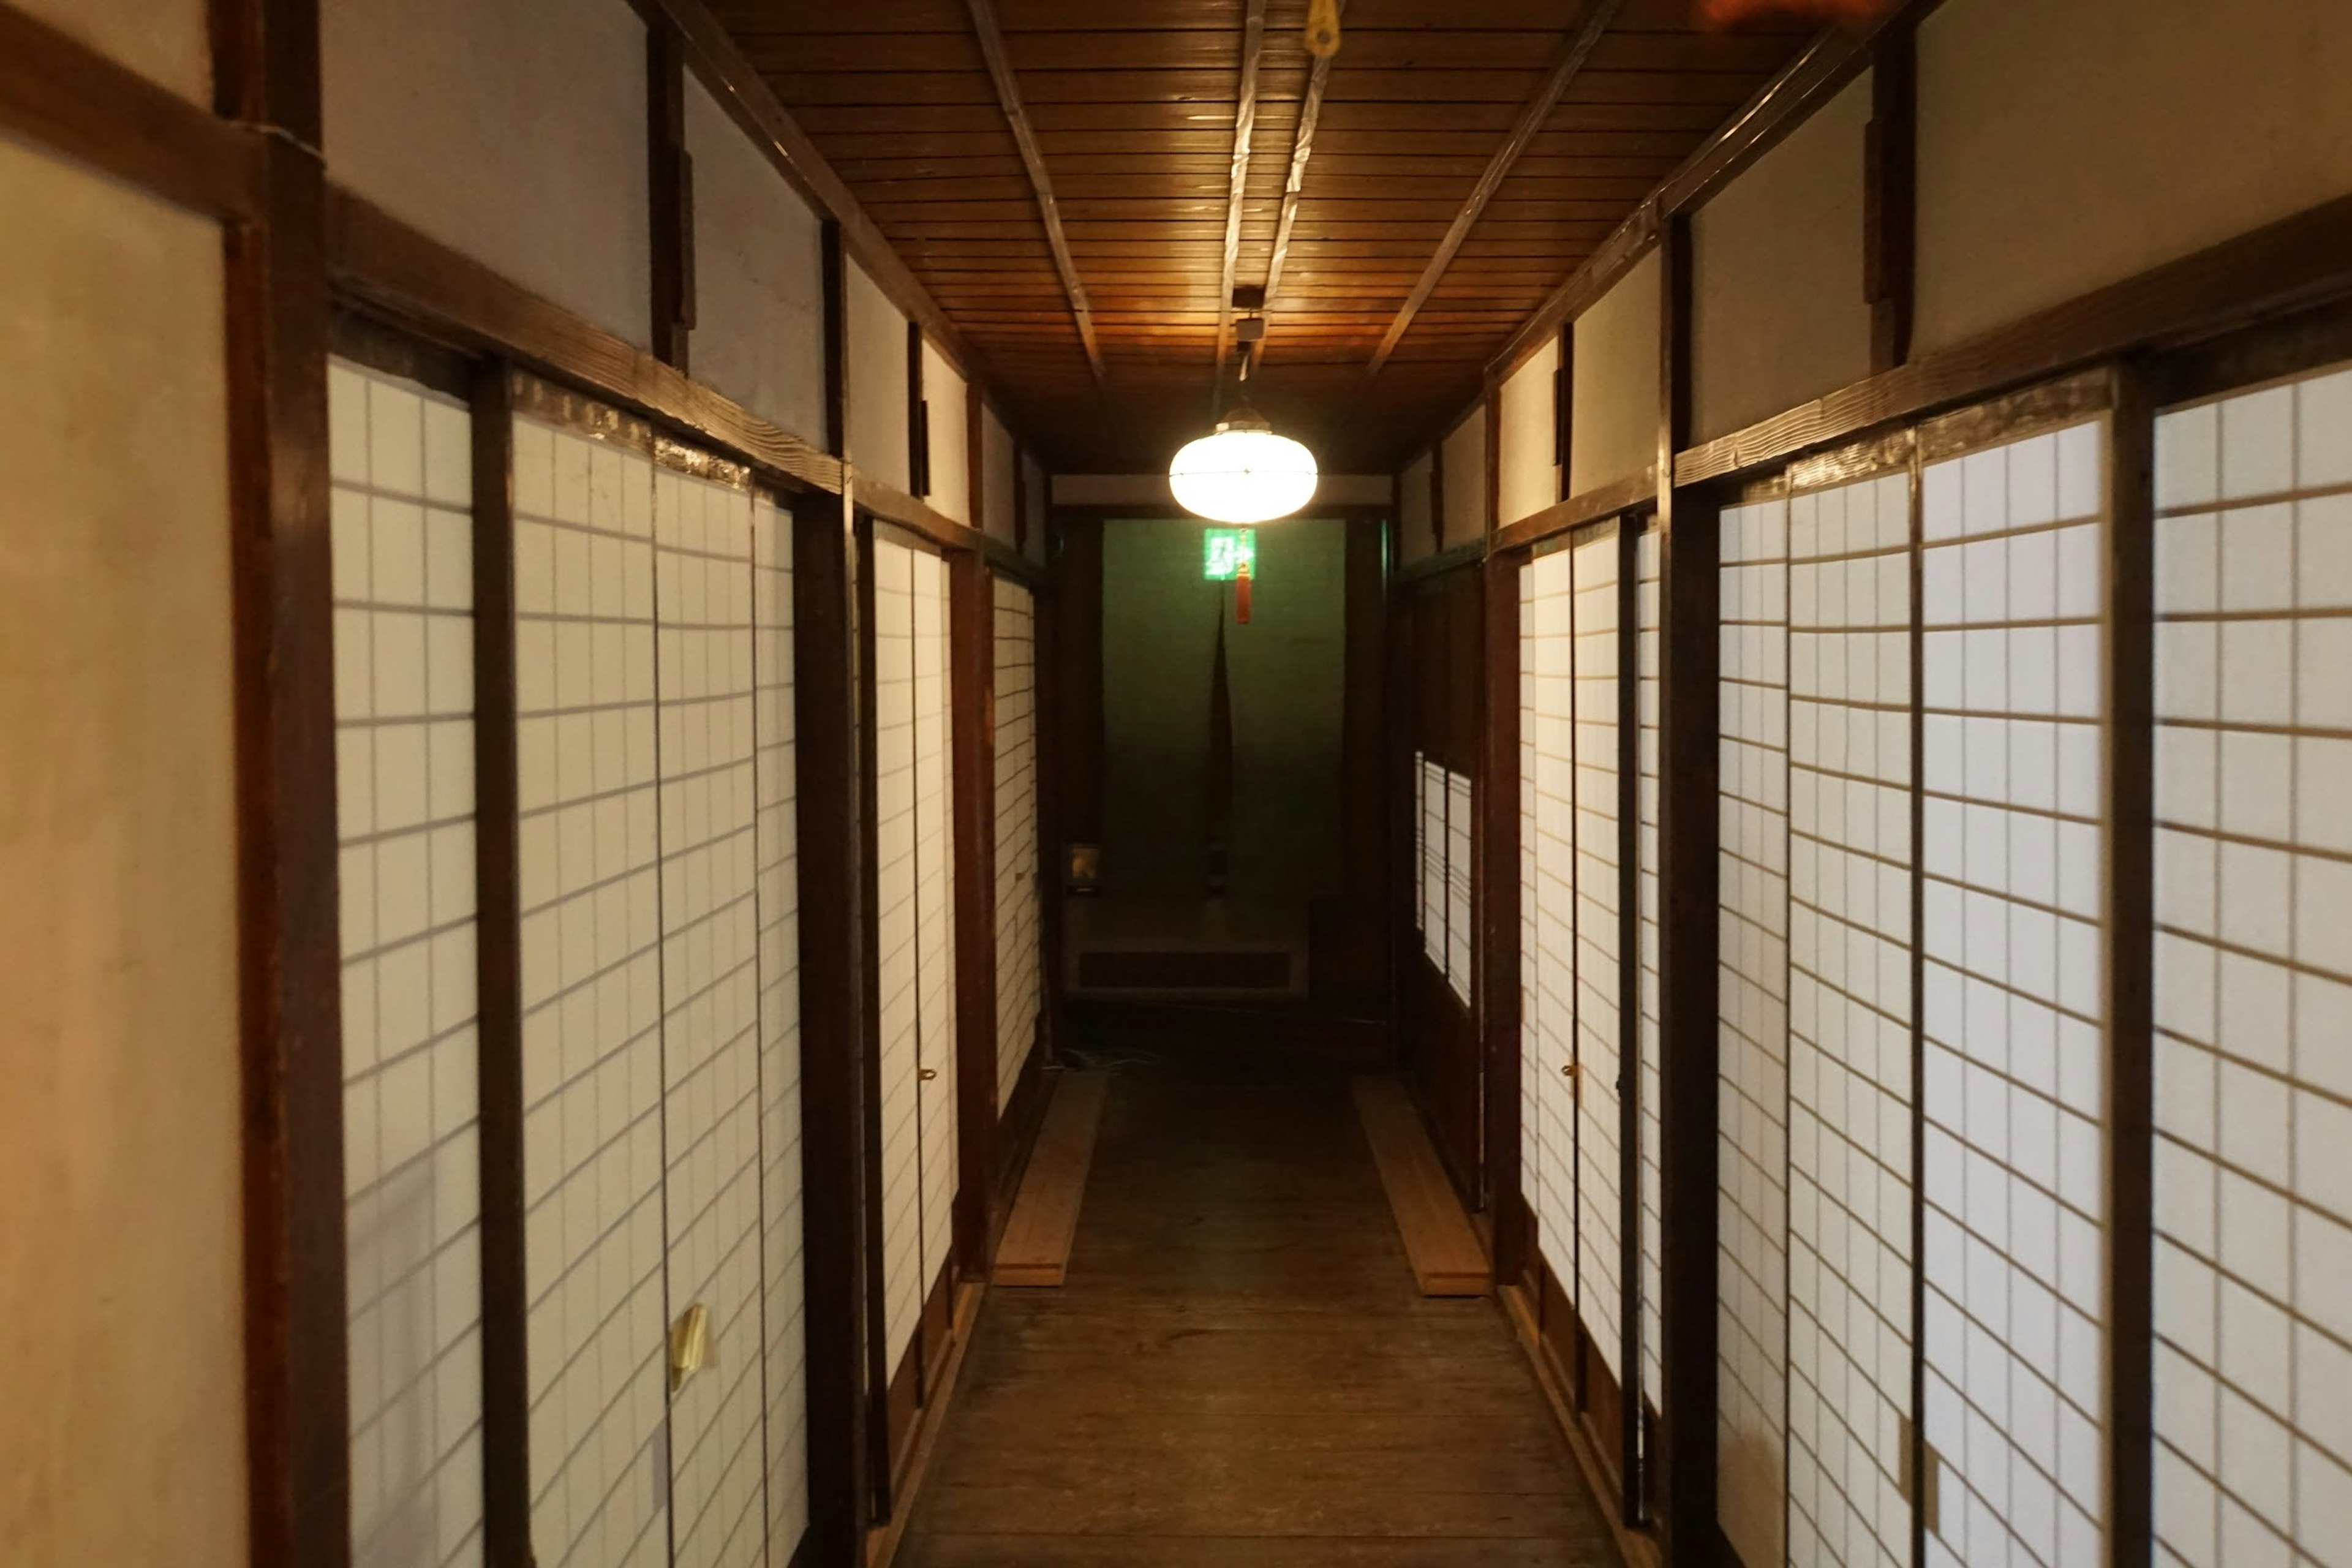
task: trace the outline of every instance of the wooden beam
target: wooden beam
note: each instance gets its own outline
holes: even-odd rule
[[[922,324],[936,344],[969,376],[976,370],[972,351],[960,331],[854,196],[702,0],[630,0],[649,20],[665,17],[685,40],[688,62],[715,98],[790,184],[842,230],[845,247],[901,310]]]
[[[1488,375],[1507,375],[1559,327],[1589,307],[1653,247],[1664,217],[1692,210],[1751,164],[1869,64],[1871,49],[1881,31],[1899,21],[1913,26],[1933,8],[1937,0],[1905,0],[1870,26],[1856,33],[1835,27],[1822,34],[1665,179],[1536,310],[1487,364]]]
[[[1066,235],[1049,173],[1024,106],[992,0],[967,0],[968,9],[1003,114],[1019,150],[1076,328],[1098,390],[1107,384],[1107,374],[1085,285],[1080,277]]]
[[[326,199],[327,262],[339,292],[403,322],[433,340],[467,351],[497,353],[600,395],[726,452],[786,486],[838,492],[843,483],[839,461],[603,329],[526,289],[350,193],[331,189]]]
[[[955,1250],[962,1278],[985,1278],[997,1143],[999,1062],[996,918],[996,837],[993,579],[986,559],[974,552],[949,559],[953,822],[958,852],[953,858],[956,949],[958,1191],[955,1206]]]
[[[1500,1282],[1518,1278],[1525,1265],[1524,1236],[1516,1223],[1523,1199],[1521,1182],[1523,1058],[1522,1043],[1520,683],[1519,563],[1490,553],[1484,566],[1483,691],[1486,721],[1482,728],[1476,852],[1480,1001],[1478,1008],[1485,1067],[1487,1184],[1494,1226],[1494,1278]]]
[[[1581,26],[1570,36],[1542,82],[1522,109],[1518,120],[1494,154],[1391,323],[1368,365],[1367,380],[1378,376],[1417,314],[1445,273],[1473,227],[1531,138],[1538,131],[1615,17],[1622,0],[1592,0]]]
[[[1497,530],[1491,545],[1495,554],[1525,550],[1559,534],[1649,504],[1657,495],[1657,471],[1654,464],[1623,480],[1599,487],[1566,500]]]
[[[793,504],[797,834],[798,837],[803,1063],[803,1175],[807,1340],[810,1519],[807,1562],[829,1568],[862,1563],[868,1487],[865,1388],[866,1087],[861,1055],[867,1018],[863,983],[868,948],[862,921],[839,916],[858,910],[866,875],[859,816],[854,547],[843,503],[834,497],[803,496]]]
[[[1679,1568],[1712,1568],[1716,1556],[1718,1135],[1717,1082],[1719,552],[1717,514],[1706,497],[1675,489],[1671,457],[1689,429],[1692,346],[1690,247],[1687,217],[1671,218],[1663,237],[1656,528],[1660,540],[1658,899],[1660,1260],[1659,1431],[1654,1461],[1666,1562]]]
[[[2154,921],[2155,895],[2155,430],[2158,405],[2144,369],[2127,363],[2113,375],[2113,408],[2106,424],[2112,506],[2108,572],[2105,772],[2107,792],[2105,921],[2108,937],[2107,1298],[2109,1308],[2106,1430],[2111,1562],[2155,1561],[2154,1157],[2156,1138]]]
[[[528,1361],[527,1199],[525,1173],[520,927],[512,470],[513,381],[509,366],[492,358],[475,364],[470,389],[473,484],[474,776],[476,782],[478,1051],[482,1351],[484,1554],[488,1564],[527,1563],[530,1557],[530,1381]]]
[[[691,175],[685,129],[686,47],[682,36],[664,20],[655,20],[647,28],[647,135],[652,349],[656,358],[683,372],[688,369],[688,341],[693,322],[694,273]]]
[[[1265,29],[1265,0],[1245,0],[1239,74],[1237,82],[1219,294],[1214,401],[1222,407],[1223,375],[1232,346],[1234,314],[1234,296],[1256,111],[1258,78]]]
[[[7,5],[0,5],[0,128],[89,165],[168,202],[222,219],[245,220],[259,216],[262,204],[261,135],[243,125],[217,117],[61,32]]]
[[[864,1273],[869,1288],[863,1294],[865,1358],[863,1362],[867,1496],[873,1518],[887,1519],[895,1511],[891,1393],[896,1369],[889,1361],[883,1283],[887,1277],[880,1208],[884,1179],[880,1113],[883,1088],[880,1076],[879,833],[878,825],[876,536],[872,517],[848,507],[852,557],[851,686],[855,814],[845,826],[855,837],[857,877],[843,903],[805,907],[839,909],[857,930],[858,1030],[848,1043],[861,1088],[859,1130],[863,1157],[855,1172],[835,1172],[828,1180],[851,1179],[860,1209]]]
[[[217,0],[209,12],[220,110],[259,131],[257,219],[225,226],[228,471],[231,510],[242,1089],[247,1454],[249,1552],[253,1568],[343,1568],[352,1557],[339,871],[327,371],[330,303],[325,254],[325,175],[317,148],[322,111],[317,0]],[[139,106],[127,91],[99,107],[112,111]],[[160,153],[145,172],[169,166]]]
[[[1274,243],[1270,255],[1265,287],[1269,332],[1291,246],[1307,170],[1314,153],[1319,119],[1336,55],[1314,57],[1304,99],[1301,102]],[[1267,345],[1263,336],[1250,353],[1244,374],[1245,379],[1261,369]],[[1335,11],[1344,13],[1344,0],[1335,0]]]
[[[1872,309],[1872,370],[1890,370],[1909,358],[1916,285],[1916,31],[1907,20],[1881,32],[1872,52],[1874,111],[1865,134],[1864,295]]]

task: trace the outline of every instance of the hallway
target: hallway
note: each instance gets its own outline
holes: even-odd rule
[[[1341,1073],[1231,1054],[1190,1055],[1116,1069],[1066,1285],[1055,1290],[992,1291],[898,1561],[901,1568],[1068,1568],[1083,1564],[1259,1568],[1585,1568],[1621,1561],[1504,1317],[1491,1300],[1428,1300],[1417,1295]]]

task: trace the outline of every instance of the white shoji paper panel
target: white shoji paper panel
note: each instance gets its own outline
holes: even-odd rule
[[[1899,1489],[1901,1422],[1910,1410],[1912,1367],[1912,958],[1910,501],[1908,476],[1898,475],[1793,498],[1789,521],[1790,887],[1789,1558],[1793,1563],[1891,1568],[1910,1560],[1911,1511]]]
[[[800,1021],[796,739],[792,518],[763,495],[754,499],[751,542],[755,859],[757,879],[763,1316],[768,1540],[772,1564],[792,1553],[808,1524],[803,1223],[802,1053]]]
[[[2164,414],[2158,424],[2157,855],[2156,1489],[2161,1562],[2202,1568],[2352,1563],[2352,372],[2338,371]]]
[[[1575,745],[1572,617],[1574,605],[1571,557],[1565,550],[1539,557],[1523,571],[1530,584],[1531,643],[1523,645],[1522,662],[1534,672],[1532,696],[1534,853],[1532,914],[1535,937],[1522,963],[1528,964],[1524,1069],[1538,1105],[1539,1168],[1529,1200],[1536,1212],[1539,1250],[1572,1301],[1577,1291],[1576,1089],[1566,1070],[1576,1061],[1575,831]]]
[[[330,374],[342,1002],[352,1542],[356,1568],[425,1568],[481,1562],[479,1232],[470,417],[465,405],[413,384],[337,361]]]
[[[1447,808],[1445,845],[1446,934],[1444,968],[1449,987],[1465,1008],[1472,1006],[1473,946],[1472,895],[1473,787],[1469,775],[1445,772]]]
[[[1445,966],[1446,893],[1446,799],[1445,769],[1424,754],[1416,752],[1417,812],[1416,816],[1416,851],[1420,875],[1419,907],[1424,953],[1431,964],[1442,973]]]
[[[1541,961],[1537,934],[1538,881],[1535,626],[1535,574],[1531,563],[1517,571],[1518,632],[1518,766],[1520,1017],[1520,1192],[1530,1215],[1539,1212],[1542,1174],[1542,1054],[1539,1048]]]
[[[1025,586],[1003,578],[993,578],[995,811],[999,1110],[1008,1105],[1036,1038],[1041,1008],[1039,936],[1036,745],[1033,594]]]
[[[879,975],[879,1111],[885,1350],[892,1375],[916,1334],[922,1302],[920,1131],[918,1091],[919,1027],[915,743],[914,551],[886,540],[874,544],[877,815]]]
[[[1637,1028],[1640,1128],[1639,1169],[1641,1296],[1640,1341],[1644,1397],[1652,1402],[1664,1381],[1660,1356],[1662,1283],[1662,1186],[1659,1110],[1660,1047],[1659,936],[1659,820],[1661,602],[1661,539],[1655,531],[1645,531],[1638,542],[1637,618],[1637,909],[1640,965]]]
[[[1922,476],[1924,1012],[1925,1434],[1942,1463],[1939,1528],[1929,1542],[1928,1563],[2074,1564],[2101,1559],[2104,1504],[2104,1139],[2103,742],[2105,507],[2102,423],[2092,422],[1928,465]]]
[[[1620,731],[1622,640],[1620,542],[1613,534],[1572,546],[1574,769],[1574,1022],[1578,1081],[1576,1184],[1578,1232],[1576,1310],[1604,1363],[1621,1379],[1624,1363],[1622,1292],[1625,1263],[1621,1205],[1626,1178],[1621,1130],[1622,1004]]]
[[[668,1561],[667,1486],[660,1477],[666,1428],[660,914],[651,461],[643,452],[523,417],[514,425],[515,566],[527,1264],[534,1547],[545,1568],[635,1568]]]
[[[917,1083],[921,1200],[920,1275],[926,1297],[947,1264],[952,1247],[953,1203],[957,1189],[954,880],[950,699],[949,579],[941,557],[919,552],[912,560],[915,804],[918,931],[918,1049],[921,1071],[933,1075]]]
[[[1727,510],[1720,519],[1718,1047],[1718,1520],[1742,1561],[1758,1568],[1784,1563],[1787,1463],[1789,838],[1788,673],[1788,504],[1777,499]]]
[[[674,1560],[679,1568],[735,1568],[761,1560],[764,1533],[762,1422],[758,922],[756,898],[751,498],[748,491],[663,468],[656,469],[654,515],[661,875],[663,1056],[668,1309],[674,1318],[700,1303],[710,1313],[711,1363],[671,1398]]]

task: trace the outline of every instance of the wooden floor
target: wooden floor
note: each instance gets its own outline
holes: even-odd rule
[[[1491,1300],[1424,1300],[1407,1267],[1341,1072],[1231,1058],[1122,1068],[1114,1077],[1066,1284],[1055,1290],[992,1290],[898,1561],[902,1568],[1559,1568],[1620,1561],[1504,1318]]]

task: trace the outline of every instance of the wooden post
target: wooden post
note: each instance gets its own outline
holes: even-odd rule
[[[694,246],[691,169],[685,134],[686,43],[676,26],[666,19],[653,19],[647,25],[647,137],[652,348],[656,357],[683,372],[688,368],[688,337],[694,322]]]
[[[1516,1279],[1523,1265],[1520,1100],[1522,1081],[1520,920],[1519,626],[1518,565],[1512,558],[1492,557],[1481,566],[1485,607],[1482,688],[1485,697],[1478,867],[1480,1026],[1485,1068],[1486,1179],[1492,1231],[1494,1277],[1498,1282]]]
[[[325,390],[329,319],[317,0],[216,0],[210,12],[216,110],[267,132],[259,150],[259,218],[225,227],[233,569],[244,1102],[248,1467],[251,1562],[258,1568],[342,1568],[351,1555],[336,757],[331,601],[329,436]]]
[[[956,1252],[962,1277],[985,1279],[998,1116],[997,961],[996,910],[993,576],[983,555],[975,549],[949,556],[953,817],[958,851],[953,863],[956,936],[958,1192],[955,1207]]]
[[[1661,549],[1659,887],[1661,1270],[1659,1430],[1655,1457],[1666,1563],[1683,1568],[1715,1563],[1718,1130],[1717,1038],[1718,752],[1717,719],[1718,542],[1716,510],[1704,497],[1675,488],[1673,462],[1689,429],[1691,256],[1685,218],[1670,219],[1662,237],[1662,322],[1657,527]]]
[[[1888,24],[1871,45],[1874,108],[1865,140],[1864,240],[1864,294],[1872,309],[1872,368],[1874,374],[1890,370],[1908,361],[1915,300],[1916,92],[1916,17],[1902,15]]]

